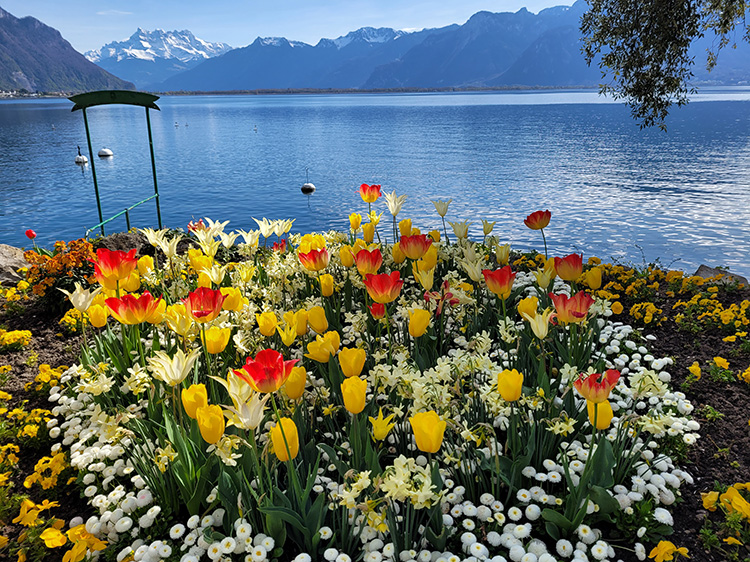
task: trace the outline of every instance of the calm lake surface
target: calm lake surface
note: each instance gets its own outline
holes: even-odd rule
[[[528,231],[521,220],[535,209],[551,209],[552,221],[546,232],[551,251],[560,254],[575,251],[639,264],[659,258],[665,264],[691,272],[700,264],[728,266],[732,272],[750,276],[750,88],[703,91],[686,107],[672,111],[667,130],[640,131],[626,107],[585,91],[435,94],[162,97],[151,117],[164,225],[183,228],[190,219],[204,217],[231,221],[228,228],[257,228],[251,217],[296,218],[293,230],[304,232],[347,227],[349,212],[367,212],[356,191],[360,183],[380,183],[384,190],[408,195],[401,217],[410,217],[425,230],[441,225],[430,200],[452,198],[447,220],[472,220],[471,236],[481,239],[481,218],[496,221],[495,234],[518,250],[542,246],[539,232]],[[68,100],[0,101],[0,243],[29,247],[23,231],[33,227],[42,246],[79,237],[98,221],[90,166],[74,165],[77,144],[87,154],[83,119]],[[144,109],[130,106],[104,106],[88,110],[93,149],[111,148],[115,157],[95,160],[105,218],[153,193]],[[154,205],[147,203],[131,213],[133,226],[157,226]],[[310,199],[300,193],[306,166],[317,191]],[[389,231],[390,215],[382,198],[375,206]],[[108,232],[126,229],[124,217],[109,225]]]

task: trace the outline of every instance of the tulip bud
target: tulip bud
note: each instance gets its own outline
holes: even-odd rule
[[[421,337],[426,332],[431,320],[431,314],[429,311],[422,309],[417,309],[409,312],[409,321],[408,328],[410,335],[414,338]]]
[[[35,231],[31,229],[27,229],[29,230],[26,230],[25,234],[28,238],[32,240],[36,238],[37,235]]]
[[[283,417],[270,431],[272,445],[274,453],[280,461],[284,462],[296,458],[299,451],[299,440],[297,428],[293,420],[289,418]]]
[[[182,389],[181,394],[182,403],[186,413],[191,419],[196,419],[197,412],[198,408],[204,407],[208,405],[207,392],[206,388],[204,384],[194,384],[186,389]]]
[[[121,284],[122,289],[128,292],[133,292],[138,291],[141,285],[139,276],[138,272],[134,270]]]
[[[416,444],[419,450],[426,453],[435,453],[440,449],[443,439],[445,429],[447,425],[445,421],[441,419],[435,411],[417,413],[409,419],[413,431]]]
[[[375,226],[373,223],[368,223],[362,226],[363,233],[363,237],[364,241],[368,244],[372,243],[374,238]]]
[[[385,316],[385,306],[380,303],[372,303],[369,308],[370,312],[374,319],[378,320]]]
[[[506,369],[498,374],[498,390],[502,397],[507,402],[513,402],[518,400],[522,393],[523,375],[515,369],[511,370]]]
[[[340,261],[344,267],[351,267],[354,263],[354,256],[352,252],[352,247],[348,245],[345,245],[340,248],[339,253]]]
[[[217,443],[221,438],[224,432],[225,426],[224,416],[221,407],[217,405],[209,405],[197,408],[196,413],[196,417],[201,435],[206,442],[213,445]]]
[[[345,379],[341,385],[341,389],[345,407],[349,412],[356,415],[363,411],[365,404],[367,385],[367,381],[357,376],[353,376]]]
[[[261,334],[266,337],[274,336],[278,322],[275,313],[271,311],[267,311],[260,314],[256,314],[256,318]]]
[[[145,255],[138,259],[137,266],[138,272],[142,275],[144,275],[150,271],[154,270],[154,261],[152,257],[147,255]]]
[[[402,219],[398,225],[400,234],[403,236],[410,236],[412,228],[412,223],[411,219]]]
[[[587,409],[589,420],[591,425],[595,425],[597,430],[603,430],[609,428],[613,417],[613,411],[610,402],[607,400],[598,404],[587,399]]]
[[[284,385],[284,388],[288,397],[293,400],[300,398],[304,392],[307,380],[307,372],[305,368],[300,366],[294,366],[292,369],[289,377]]]
[[[342,348],[339,354],[339,361],[343,374],[347,377],[358,377],[362,372],[366,359],[366,353],[364,349],[356,348]]]
[[[231,328],[221,328],[214,326],[205,330],[205,336],[204,343],[209,354],[218,354],[224,351],[228,343],[231,333]]]
[[[316,306],[311,308],[308,312],[307,322],[314,331],[319,334],[323,334],[328,328],[328,323],[324,309],[320,306]]]
[[[100,328],[106,325],[108,316],[108,310],[106,307],[96,304],[92,304],[87,311],[91,325],[97,328]]]
[[[356,232],[361,226],[362,218],[360,214],[356,213],[351,213],[349,217],[350,226],[351,230]]]
[[[334,280],[332,275],[328,274],[324,274],[319,277],[319,281],[321,286],[321,292],[323,297],[329,297],[333,294],[334,290]]]

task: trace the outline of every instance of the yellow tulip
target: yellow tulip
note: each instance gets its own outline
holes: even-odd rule
[[[355,414],[361,413],[365,406],[365,402],[367,387],[367,381],[357,376],[353,376],[345,379],[341,385],[341,389],[345,407],[350,413]]]
[[[431,314],[429,311],[422,309],[417,309],[409,312],[409,322],[408,329],[410,334],[413,338],[417,338],[421,336],[426,332],[431,320]]]
[[[210,269],[213,263],[213,259],[203,254],[203,252],[199,249],[189,249],[188,252],[188,256],[191,267],[197,272],[206,269]]]
[[[383,416],[382,408],[379,408],[378,418],[368,417],[373,429],[372,434],[374,439],[379,441],[384,439],[395,425],[392,421],[394,414],[392,414],[385,418]]]
[[[294,323],[296,330],[297,336],[302,336],[306,334],[308,330],[308,312],[305,310],[298,310],[294,315]]]
[[[524,376],[515,369],[511,370],[506,369],[498,374],[498,390],[504,400],[508,402],[513,402],[518,400],[522,393],[522,388]]]
[[[319,281],[321,286],[321,292],[323,297],[329,297],[333,294],[334,290],[334,280],[332,275],[328,274],[324,274],[319,277]]]
[[[217,443],[221,438],[225,429],[225,422],[223,413],[221,407],[217,405],[209,405],[197,408],[196,413],[196,417],[201,435],[206,442],[213,445]]]
[[[440,418],[435,411],[417,413],[409,419],[414,435],[417,447],[421,451],[427,453],[436,453],[441,447],[446,426],[446,422]]]
[[[398,225],[400,234],[403,236],[410,236],[412,229],[412,223],[411,219],[402,219]]]
[[[587,399],[587,409],[589,420],[592,425],[596,424],[596,430],[602,430],[606,429],[610,426],[613,416],[613,411],[610,402],[607,400],[598,404]]]
[[[194,384],[186,389],[182,389],[181,394],[182,403],[186,413],[191,419],[196,419],[197,412],[198,408],[204,407],[208,405],[207,391],[204,384]]]
[[[549,328],[549,320],[553,313],[551,308],[547,308],[541,313],[536,313],[533,317],[522,313],[522,317],[529,322],[531,329],[538,339],[543,339],[547,336]]]
[[[547,289],[549,285],[556,277],[554,258],[549,258],[541,269],[533,272],[535,276],[538,286],[543,289]]]
[[[438,254],[437,247],[432,243],[424,255],[420,260],[420,270],[428,269],[427,270],[435,268],[437,264],[438,258]]]
[[[435,229],[429,232],[429,236],[433,239],[434,242],[438,243],[441,239],[441,235],[439,230]]]
[[[289,418],[283,417],[270,431],[273,450],[278,459],[283,462],[296,458],[299,451],[299,440],[297,428],[293,420]]]
[[[398,242],[395,242],[392,247],[392,255],[393,259],[396,264],[400,264],[404,262],[406,258],[405,254],[401,251],[400,246]]]
[[[602,281],[602,271],[600,267],[595,267],[587,271],[584,275],[584,281],[587,286],[592,290],[597,290],[601,287]]]
[[[423,269],[421,264],[422,260],[412,263],[412,270],[415,278],[425,291],[431,291],[434,283],[434,276],[435,268]]]
[[[526,315],[533,318],[537,313],[538,302],[538,298],[534,296],[530,296],[521,300],[517,306],[518,313],[523,317]]]
[[[348,348],[344,347],[339,354],[339,361],[342,371],[346,377],[358,377],[362,372],[366,359],[366,353],[364,349],[356,348]]]
[[[372,243],[374,238],[375,226],[373,223],[368,223],[362,226],[363,236],[364,241],[368,244]]]
[[[242,262],[235,265],[235,270],[240,279],[244,283],[249,283],[252,279],[256,271],[256,266],[253,265],[247,262]]]
[[[275,334],[278,321],[275,313],[271,311],[267,311],[260,314],[256,314],[256,318],[261,334],[266,337],[269,337]]]
[[[163,299],[161,299],[153,313],[148,317],[146,319],[147,322],[153,325],[159,324],[163,322],[165,318],[165,314],[167,307],[166,301]]]
[[[296,329],[294,324],[286,323],[284,328],[282,329],[280,325],[276,328],[282,340],[283,344],[287,346],[291,346],[295,339],[297,335]]]
[[[317,334],[316,340],[309,343],[307,347],[308,352],[305,356],[315,361],[323,363],[327,363],[331,357],[335,355],[340,345],[340,337],[337,331],[329,331],[322,336]]]
[[[187,314],[185,306],[183,303],[177,303],[168,307],[165,313],[165,317],[168,327],[177,334],[184,337],[187,336],[193,324],[191,317]]]
[[[212,282],[210,277],[205,271],[201,271],[198,275],[198,279],[197,284],[199,288],[203,287],[204,288],[212,288]]]
[[[220,328],[215,326],[205,330],[205,336],[204,343],[209,354],[218,354],[224,351],[228,343],[231,333],[231,328]]]
[[[97,328],[100,328],[106,325],[108,316],[108,309],[101,305],[97,304],[93,304],[88,308],[87,312],[91,325]]]
[[[354,257],[351,245],[344,245],[340,247],[339,253],[340,261],[344,267],[349,267],[353,266],[354,262]]]
[[[284,385],[285,392],[290,399],[295,400],[299,398],[303,395],[307,380],[307,370],[303,367],[297,366],[292,368],[291,373]]]
[[[321,334],[325,332],[328,328],[328,323],[324,309],[320,306],[316,306],[311,308],[308,312],[307,322],[316,333]]]
[[[124,290],[130,292],[134,292],[139,290],[141,284],[139,275],[137,270],[134,270],[128,277],[128,278],[120,283],[120,287]]]
[[[349,217],[350,226],[351,230],[356,232],[361,227],[362,218],[360,214],[356,213],[351,213]]]
[[[509,261],[510,249],[510,244],[505,244],[503,245],[498,245],[496,248],[496,258],[499,265],[507,265]]]
[[[240,311],[244,305],[248,303],[248,299],[244,297],[239,289],[234,287],[223,287],[219,290],[225,298],[222,304],[222,309],[229,311]]]
[[[154,261],[152,257],[147,255],[145,255],[138,259],[137,266],[138,271],[140,275],[144,275],[150,271],[154,269]]]

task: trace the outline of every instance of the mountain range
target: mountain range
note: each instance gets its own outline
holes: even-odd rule
[[[75,92],[89,90],[112,89],[133,89],[133,84],[114,76],[89,61],[72,47],[61,35],[58,31],[31,17],[17,18],[0,7],[0,90],[12,91],[19,90],[53,92]]]
[[[113,74],[137,84],[139,88],[146,89],[176,74],[191,68],[203,61],[223,54],[233,49],[230,45],[223,43],[213,43],[197,38],[189,30],[175,31],[165,31],[160,29],[149,31],[138,28],[132,36],[125,40],[108,43],[98,50],[89,51],[84,54],[87,59]]]

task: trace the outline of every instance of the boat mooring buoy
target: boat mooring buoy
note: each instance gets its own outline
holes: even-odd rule
[[[88,162],[88,158],[85,156],[81,154],[80,146],[77,146],[78,152],[78,153],[74,160],[76,164],[85,164]]]
[[[113,152],[111,149],[103,148],[99,150],[98,155],[100,158],[112,157],[113,156]]]

